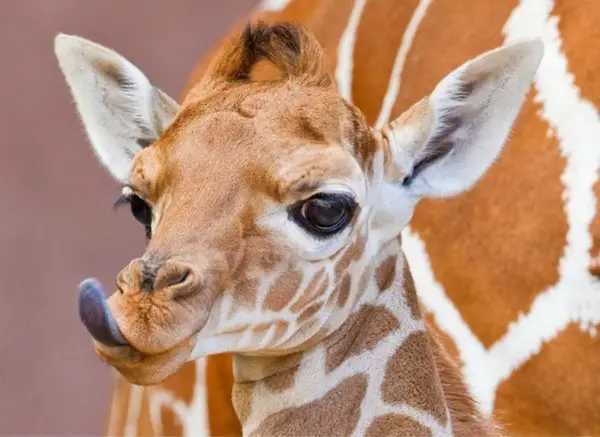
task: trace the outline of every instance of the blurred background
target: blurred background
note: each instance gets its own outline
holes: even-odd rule
[[[175,98],[179,98],[183,87],[194,66],[234,23],[246,15],[259,0],[154,0],[118,2],[114,0],[3,0],[0,9],[0,52],[2,59],[0,94],[0,124],[2,143],[0,147],[0,271],[2,284],[0,290],[0,435],[88,436],[104,434],[112,380],[108,366],[103,365],[93,352],[89,337],[78,319],[76,286],[86,277],[95,276],[108,286],[126,262],[141,252],[145,244],[144,231],[126,209],[114,213],[112,206],[119,194],[118,186],[97,162],[89,145],[53,53],[53,39],[58,32],[80,35],[120,52],[144,71],[153,83]]]

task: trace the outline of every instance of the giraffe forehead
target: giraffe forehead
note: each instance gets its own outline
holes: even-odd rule
[[[132,177],[136,186],[143,186],[157,198],[169,186],[200,191],[201,187],[211,187],[213,195],[218,190],[235,186],[251,192],[261,192],[279,201],[283,202],[307,195],[328,185],[343,185],[349,191],[359,190],[362,180],[362,172],[352,153],[353,137],[344,130],[349,124],[341,119],[335,121],[315,118],[304,111],[292,105],[284,111],[265,109],[254,113],[248,106],[199,114],[199,111],[184,110],[179,118],[157,142],[140,153],[134,162]]]

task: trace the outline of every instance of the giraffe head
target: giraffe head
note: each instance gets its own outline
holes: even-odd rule
[[[312,346],[340,327],[364,292],[372,259],[386,243],[399,237],[420,198],[452,196],[468,189],[484,174],[498,154],[521,107],[542,55],[541,42],[529,41],[493,50],[465,63],[442,80],[431,93],[381,130],[370,128],[359,110],[337,93],[319,45],[310,32],[294,25],[257,23],[231,39],[214,59],[205,75],[180,105],[152,84],[138,68],[117,53],[79,37],[58,35],[54,49],[97,158],[123,187],[119,204],[127,204],[148,235],[148,245],[142,256],[131,261],[117,276],[117,291],[106,301],[98,283],[84,282],[80,303],[82,318],[93,338],[97,353],[138,385],[155,383],[175,372],[184,362],[205,355],[230,352],[252,355],[285,354]]]

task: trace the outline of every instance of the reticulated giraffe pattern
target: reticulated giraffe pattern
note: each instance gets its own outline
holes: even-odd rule
[[[571,26],[567,29],[571,42],[561,32],[561,26],[573,11],[567,2],[548,0],[500,1],[497,6],[482,6],[477,11],[498,16],[481,18],[479,26],[489,24],[490,38],[482,37],[481,45],[512,42],[523,38],[542,36],[546,47],[545,56],[536,76],[533,91],[513,134],[507,157],[503,157],[473,196],[483,196],[487,191],[502,197],[502,183],[510,185],[512,181],[500,178],[511,159],[521,159],[510,148],[527,147],[529,141],[556,163],[556,171],[541,174],[537,179],[539,184],[529,190],[547,190],[558,194],[547,208],[549,217],[564,223],[564,234],[558,235],[559,245],[531,247],[531,258],[518,258],[520,269],[536,269],[537,251],[550,252],[543,268],[553,274],[527,284],[532,288],[524,291],[517,310],[503,310],[506,314],[496,322],[501,327],[494,331],[481,328],[502,309],[466,301],[469,296],[456,291],[458,280],[450,285],[443,279],[448,277],[440,257],[431,256],[437,251],[435,228],[429,232],[429,204],[420,206],[413,220],[414,225],[403,233],[403,244],[423,307],[441,332],[447,345],[461,361],[468,386],[486,413],[511,407],[508,400],[527,389],[523,381],[528,375],[535,379],[541,369],[552,374],[548,361],[558,362],[562,373],[569,373],[568,366],[577,365],[567,356],[573,350],[593,356],[599,341],[595,333],[600,319],[600,285],[590,270],[595,254],[596,187],[600,160],[600,122],[594,94],[585,94],[580,82],[588,79],[580,72],[572,71],[569,57],[580,50]],[[370,105],[378,108],[370,114],[372,124],[381,126],[399,113],[410,101],[410,88],[428,81],[416,76],[415,69],[424,56],[419,50],[442,45],[424,41],[434,24],[461,55],[463,61],[473,55],[464,40],[450,38],[443,31],[448,24],[435,21],[446,10],[456,9],[454,17],[464,17],[469,7],[460,7],[446,0],[417,0],[408,2],[410,10],[393,39],[398,42],[390,53],[389,69],[372,73],[385,78],[385,84],[371,99]],[[205,360],[196,363],[193,401],[183,401],[177,391],[168,391],[159,387],[133,388],[129,393],[129,405],[120,407],[124,430],[109,429],[110,434],[136,435],[140,412],[147,409],[154,434],[165,432],[161,421],[165,406],[178,418],[182,435],[208,435],[207,393],[203,379]],[[335,62],[332,69],[340,91],[362,109],[364,96],[359,52],[376,31],[366,32],[365,23],[372,23],[374,11],[382,1],[372,0],[338,1],[328,12],[338,10],[345,20],[338,35],[327,37],[338,44],[324,44]],[[458,217],[487,220],[493,224],[503,211],[483,213],[462,209],[455,212]],[[499,248],[484,238],[482,244],[497,252],[493,262],[502,263],[511,257],[511,247]],[[296,2],[265,2],[265,6],[273,7],[271,14],[285,14]],[[502,298],[509,302],[520,289],[507,288]],[[535,124],[544,134],[528,135],[527,123]],[[523,172],[536,170],[535,163],[519,162]],[[589,380],[590,366],[581,368],[587,374],[573,375],[574,379]],[[466,310],[484,315],[478,321],[466,315]],[[527,424],[522,428],[532,434],[540,428]],[[484,272],[490,264],[476,258]],[[517,189],[510,192],[518,204],[520,195]],[[549,233],[562,228],[560,224],[547,227]],[[552,357],[544,358],[545,348],[551,348]],[[546,360],[527,369],[528,364],[540,359]],[[477,292],[485,294],[487,289],[481,284]],[[599,410],[591,399],[589,410]],[[528,371],[526,375],[513,379],[520,371]],[[587,13],[596,14],[586,2]],[[511,270],[502,273],[508,276],[517,273]],[[515,423],[516,413],[508,416]],[[307,2],[318,8],[319,2]],[[589,427],[588,434],[598,430]],[[434,55],[441,59],[445,52]]]

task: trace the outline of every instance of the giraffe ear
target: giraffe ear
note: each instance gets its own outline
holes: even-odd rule
[[[67,82],[91,144],[99,160],[118,181],[127,180],[134,155],[156,140],[174,119],[179,106],[176,102],[159,89],[155,88],[138,68],[119,54],[93,42],[71,35],[59,34],[55,39],[55,52],[61,70]]]
[[[540,40],[532,40],[498,48],[485,53],[469,61],[448,75],[438,84],[430,95],[417,103],[397,119],[382,129],[386,150],[386,176],[396,183],[401,182],[405,188],[418,197],[428,196],[437,197],[452,196],[471,188],[488,169],[499,154],[519,113],[543,54],[543,46]]]

